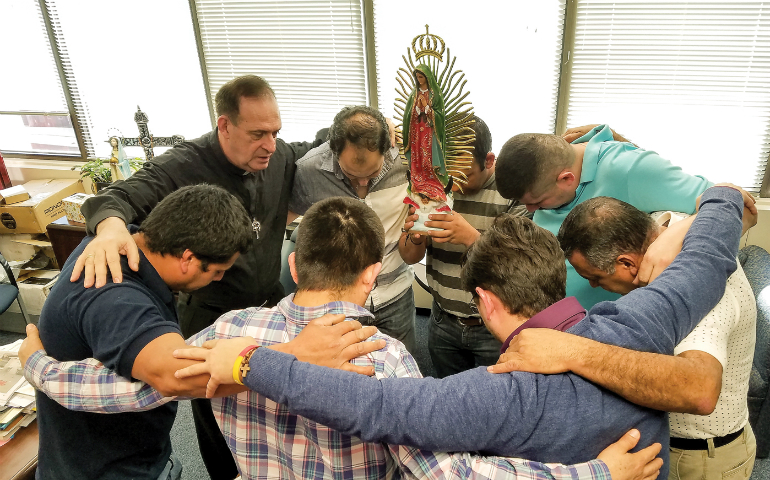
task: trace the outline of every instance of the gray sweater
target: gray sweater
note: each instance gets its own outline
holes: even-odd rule
[[[665,462],[659,478],[668,477],[668,414],[635,405],[573,374],[541,375],[521,372],[499,375],[490,374],[482,367],[442,379],[402,379],[382,380],[298,362],[294,357],[267,349],[260,349],[252,356],[250,364],[255,373],[248,376],[246,386],[290,407],[293,412],[365,440],[409,445],[437,451],[483,451],[498,455],[522,457],[543,462],[576,463],[592,459],[631,428],[638,428],[642,434],[638,449],[656,442],[663,444],[661,455]],[[602,342],[643,351],[672,354],[675,347],[716,304],[723,294],[727,278],[736,268],[736,258],[741,230],[742,196],[735,190],[723,187],[709,189],[703,196],[700,212],[685,239],[682,251],[671,265],[650,286],[636,290],[617,301],[597,303],[584,320],[572,327],[569,332]]]

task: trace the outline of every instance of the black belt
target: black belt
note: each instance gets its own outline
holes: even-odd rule
[[[483,320],[479,317],[460,317],[451,313],[447,312],[441,308],[434,299],[433,306],[438,308],[442,315],[449,318],[454,320],[462,326],[466,327],[471,326],[479,326],[484,325]]]
[[[670,442],[670,447],[685,450],[708,450],[708,443],[707,439],[688,439],[671,437]],[[733,433],[720,437],[713,437],[713,443],[716,448],[724,446],[737,439],[744,432],[744,428],[741,429]]]
[[[483,319],[476,317],[467,317],[463,318],[459,317],[455,317],[456,321],[463,326],[478,326],[483,325]]]

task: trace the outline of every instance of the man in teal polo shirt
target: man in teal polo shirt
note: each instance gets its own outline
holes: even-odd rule
[[[520,200],[534,214],[533,221],[556,235],[565,217],[577,204],[594,197],[607,196],[622,200],[645,212],[664,210],[694,213],[696,198],[713,183],[702,177],[689,175],[654,152],[641,149],[619,137],[613,139],[613,132],[608,125],[598,125],[570,144],[558,135],[538,134],[519,134],[510,139],[501,149],[497,162],[497,190],[504,198]],[[575,296],[587,310],[600,301],[616,299],[620,296],[599,288],[593,288],[568,263],[567,296]]]

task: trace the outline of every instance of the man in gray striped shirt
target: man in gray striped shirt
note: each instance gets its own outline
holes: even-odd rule
[[[337,114],[329,133],[329,141],[310,151],[296,163],[297,168],[289,209],[289,217],[303,214],[315,202],[331,197],[340,196],[356,198],[373,209],[381,221],[385,230],[385,254],[376,284],[365,305],[374,315],[374,319],[359,319],[363,323],[377,326],[380,331],[403,342],[408,351],[414,353],[415,340],[414,333],[415,306],[412,287],[413,277],[412,267],[405,264],[398,252],[397,243],[409,209],[403,202],[407,188],[406,166],[400,161],[397,148],[391,148],[389,129],[385,119],[378,110],[365,106],[346,107]]]
[[[509,211],[522,215],[527,214],[526,208],[513,201],[506,200],[497,193],[495,178],[495,156],[491,149],[491,135],[487,126],[479,117],[475,117],[474,129],[476,137],[474,148],[474,161],[463,193],[455,192],[454,197],[454,210],[449,214],[433,214],[426,226],[445,229],[428,232],[428,236],[408,232],[417,216],[407,217],[399,244],[399,252],[406,263],[413,264],[421,260],[427,251],[427,279],[433,298],[429,331],[429,347],[430,355],[438,377],[442,378],[481,365],[491,365],[496,363],[500,355],[501,344],[485,327],[477,311],[471,307],[472,299],[471,294],[461,289],[460,282],[461,258],[466,249],[491,225],[495,217]]]

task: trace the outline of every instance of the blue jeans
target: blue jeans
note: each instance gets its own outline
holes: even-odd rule
[[[479,366],[486,366],[495,364],[499,358],[502,344],[488,331],[484,325],[472,326],[465,326],[459,323],[458,317],[442,310],[434,300],[432,307],[429,326],[428,345],[430,356],[438,378],[443,378]]]
[[[375,326],[383,333],[402,342],[406,348],[410,353],[414,354],[416,345],[414,325],[416,313],[413,289],[411,285],[402,295],[391,304],[376,309],[366,306],[374,315],[374,319],[369,319],[363,318],[359,319],[363,325],[371,325]]]

